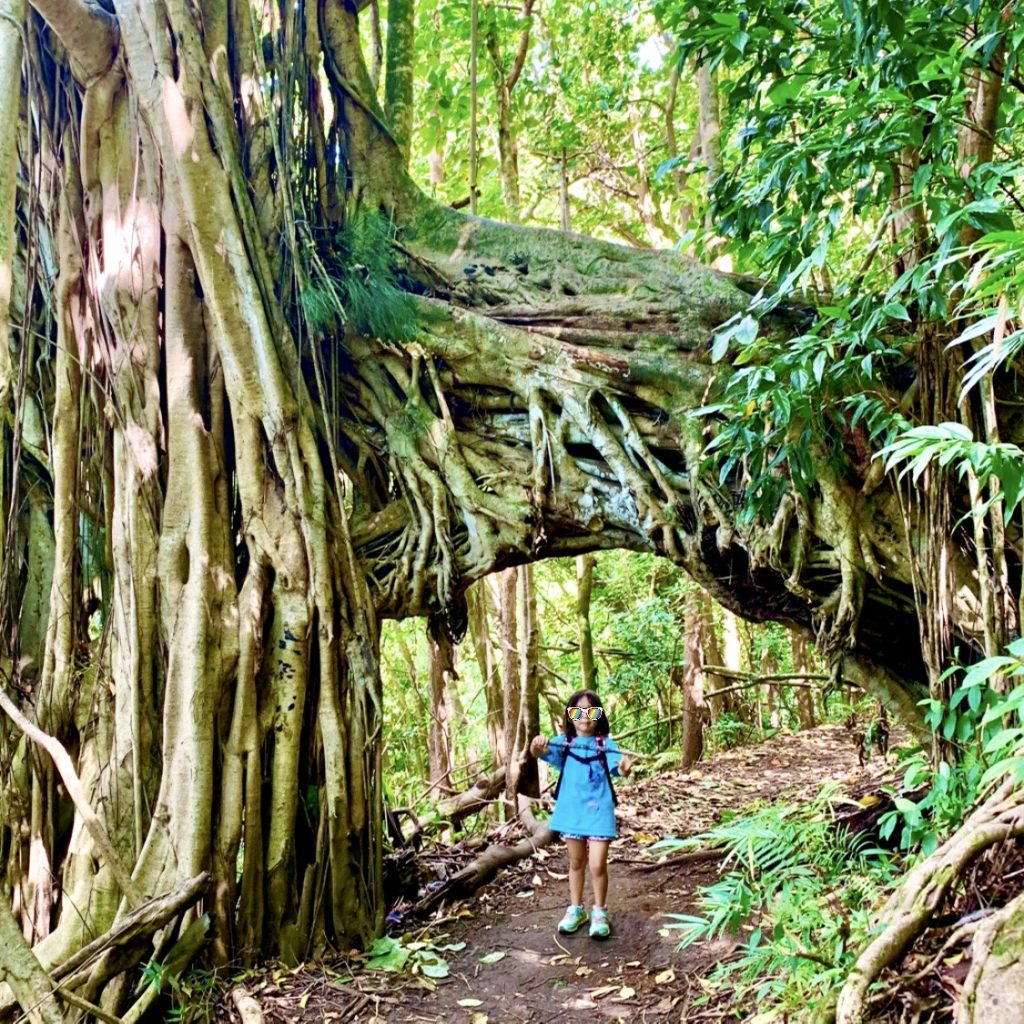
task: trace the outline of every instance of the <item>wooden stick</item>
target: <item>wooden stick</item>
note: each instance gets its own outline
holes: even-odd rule
[[[242,1024],[264,1024],[265,1019],[259,1004],[255,998],[249,994],[242,985],[237,985],[231,989],[231,998],[242,1019]]]
[[[161,967],[161,977],[165,980],[178,977],[185,971],[205,942],[210,923],[209,915],[204,916],[196,920],[188,927],[169,952]],[[143,992],[137,1001],[125,1014],[122,1024],[138,1024],[160,994],[160,986],[150,984]]]
[[[56,990],[61,998],[71,1005],[87,1014],[89,1019],[94,1019],[102,1021],[106,1024],[123,1024],[122,1019],[106,1012],[94,1004],[70,991],[65,986],[57,986]]]
[[[124,867],[102,822],[91,806],[84,788],[67,751],[60,741],[44,732],[26,718],[0,685],[0,706],[26,735],[49,754],[76,809],[107,862],[119,887],[133,909],[137,909],[145,902],[145,898],[132,881],[129,873]]]
[[[52,976],[56,979],[66,979],[67,986],[75,988],[90,978],[92,971],[91,961],[94,957],[108,949],[126,945],[149,936],[164,926],[182,909],[195,901],[203,891],[209,878],[208,873],[204,872],[183,883],[177,889],[153,899],[118,922],[107,932],[98,937],[53,969]],[[0,1013],[5,1008],[0,1003]]]
[[[646,872],[653,871],[663,868],[676,866],[681,864],[707,862],[720,859],[726,856],[727,851],[723,849],[699,849],[685,852],[656,862],[644,862],[639,865],[638,870]],[[630,863],[639,863],[634,860]]]

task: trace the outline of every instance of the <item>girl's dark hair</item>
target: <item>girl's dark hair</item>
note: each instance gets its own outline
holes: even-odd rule
[[[585,689],[574,692],[566,703],[565,707],[577,706],[580,699],[585,697],[589,699],[590,706],[603,706],[600,698],[594,691]],[[611,733],[606,713],[595,724],[595,736],[607,736]],[[570,720],[566,709],[563,713],[565,733],[567,737],[575,737],[577,733],[575,723]]]

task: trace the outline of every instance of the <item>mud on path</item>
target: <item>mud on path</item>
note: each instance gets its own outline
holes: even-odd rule
[[[853,738],[842,726],[829,725],[727,752],[689,772],[677,771],[618,785],[620,838],[610,846],[608,903],[614,934],[605,942],[589,939],[586,927],[567,937],[554,931],[568,901],[567,862],[561,841],[502,872],[471,900],[442,910],[435,920],[410,929],[435,947],[464,943],[464,948],[440,954],[448,959],[450,976],[434,982],[410,975],[360,969],[357,959],[337,958],[319,966],[274,972],[244,983],[259,1002],[266,1021],[340,1021],[363,1024],[543,1024],[567,1021],[693,1024],[722,1014],[693,1005],[705,974],[737,945],[730,938],[677,950],[679,933],[666,930],[664,913],[697,913],[696,892],[718,876],[717,861],[644,869],[656,856],[643,850],[658,838],[690,835],[707,829],[727,812],[737,812],[757,802],[809,800],[829,780],[860,792],[892,771],[878,755],[862,768]],[[737,1022],[752,1014],[754,1007],[734,1007]],[[589,879],[584,902],[591,903]]]

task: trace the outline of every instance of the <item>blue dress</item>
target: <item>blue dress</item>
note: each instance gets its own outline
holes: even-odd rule
[[[595,737],[576,735],[569,749],[566,736],[559,734],[548,739],[548,752],[540,757],[560,770],[563,776],[555,808],[549,823],[552,831],[581,836],[612,839],[618,836],[611,785],[599,758]],[[612,737],[604,737],[605,756],[611,776],[618,776],[618,765],[623,757]]]

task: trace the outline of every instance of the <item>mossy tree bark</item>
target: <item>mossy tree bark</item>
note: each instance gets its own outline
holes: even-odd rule
[[[67,962],[146,899],[165,896],[208,871],[203,897],[147,941],[110,951],[95,970],[71,975],[81,997],[122,1009],[129,970],[208,927],[212,960],[223,963],[269,954],[295,960],[326,943],[365,944],[382,924],[379,619],[424,614],[452,640],[466,629],[466,589],[474,580],[543,558],[625,546],[671,557],[735,612],[812,632],[868,685],[913,707],[925,676],[915,634],[912,568],[894,493],[823,461],[818,495],[802,506],[791,500],[772,523],[739,523],[730,489],[701,474],[701,425],[689,416],[730,368],[709,359],[711,333],[749,302],[738,282],[675,254],[642,251],[464,216],[427,201],[407,179],[401,146],[374,95],[352,4],[330,0],[281,7],[288,24],[268,40],[273,75],[246,5],[176,0],[37,0],[26,30],[32,133],[23,162],[13,268],[11,349],[23,444],[4,448],[4,521],[25,535],[36,524],[36,573],[4,559],[3,656],[23,713],[64,747],[131,883],[120,882],[76,808],[5,717],[0,724],[0,872],[45,970]],[[383,223],[387,261],[372,282],[405,293],[389,332],[360,324],[358,296],[367,268],[352,257],[353,238]],[[505,678],[519,711],[501,739],[510,756],[536,728],[536,680],[515,657]],[[949,566],[963,600],[955,626],[968,641],[984,635],[967,561]],[[26,661],[14,623],[32,608],[44,643],[41,658]],[[535,629],[528,591],[507,593],[528,651]],[[26,868],[60,878],[52,897],[27,899]],[[12,516],[41,482],[53,505],[33,517]]]

